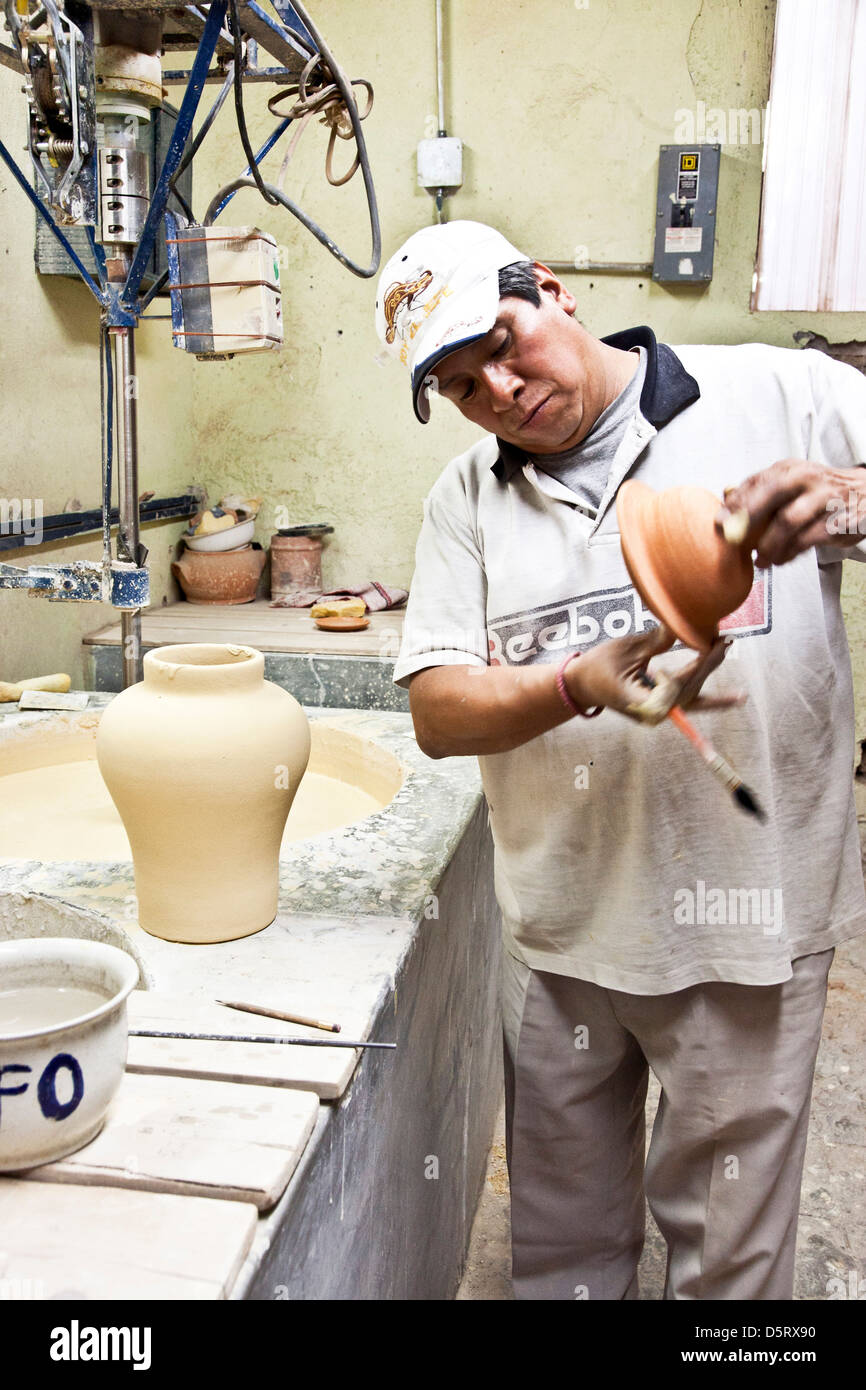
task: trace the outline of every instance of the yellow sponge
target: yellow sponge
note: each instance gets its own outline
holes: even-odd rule
[[[366,612],[366,604],[362,598],[349,598],[316,603],[312,606],[311,613],[312,619],[335,616],[363,616]]]
[[[203,514],[200,522],[196,530],[196,537],[202,537],[212,535],[236,525],[236,518],[233,512],[227,511],[223,516],[218,516],[211,510],[207,510]]]

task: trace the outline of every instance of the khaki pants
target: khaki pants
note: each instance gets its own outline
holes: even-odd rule
[[[533,970],[504,952],[502,988],[506,1089],[506,1135],[512,1209],[513,1284],[517,1299],[637,1299],[637,1267],[644,1242],[646,1199],[669,1248],[665,1299],[775,1300],[792,1298],[796,1232],[812,1083],[833,950],[794,960],[792,978],[781,985],[755,986],[710,982],[665,995],[641,996],[606,989],[578,979]],[[650,1066],[662,1091],[646,1161],[644,1112]]]

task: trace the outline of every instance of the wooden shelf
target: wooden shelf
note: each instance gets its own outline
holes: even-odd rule
[[[398,653],[402,634],[405,608],[368,614],[371,626],[359,632],[324,632],[315,626],[308,609],[272,608],[268,599],[256,599],[252,603],[227,607],[190,604],[184,601],[142,611],[142,641],[145,646],[179,643],[208,642],[247,644],[267,652],[376,657],[394,661]],[[85,636],[82,642],[89,646],[120,646],[122,625],[118,621]]]

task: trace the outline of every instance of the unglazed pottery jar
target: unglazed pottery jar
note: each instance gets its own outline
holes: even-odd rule
[[[186,550],[179,560],[172,563],[172,572],[183,590],[188,602],[201,605],[228,606],[248,603],[255,599],[258,582],[266,561],[265,550],[248,545],[236,550],[210,553],[206,551]]]
[[[277,912],[279,847],[290,809],[311,753],[309,723],[296,699],[264,677],[263,654],[247,646],[200,643],[159,647],[143,656],[143,681],[123,691],[106,708],[97,731],[97,756],[102,776],[124,823],[133,854],[139,924],[150,934],[177,942],[214,943],[245,937],[270,925]]]
[[[750,593],[754,575],[750,546],[732,544],[716,531],[713,521],[722,503],[709,490],[689,486],[675,487],[657,493],[634,478],[623,483],[617,495],[617,516],[624,559],[635,586],[648,608],[688,646],[706,652],[717,638],[719,621],[739,607]]]

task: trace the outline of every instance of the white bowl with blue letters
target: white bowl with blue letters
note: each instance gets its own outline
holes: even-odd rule
[[[30,938],[0,942],[0,1172],[18,1172],[63,1158],[91,1141],[103,1126],[108,1108],[123,1078],[128,1045],[127,998],[139,981],[138,964],[124,950],[99,942],[61,938]]]

